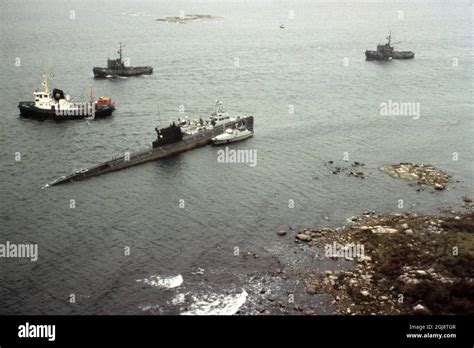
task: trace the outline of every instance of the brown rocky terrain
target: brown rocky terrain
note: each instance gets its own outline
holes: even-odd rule
[[[322,255],[333,259],[342,258],[353,263],[353,269],[334,271],[328,270],[323,274],[309,270],[304,277],[307,293],[328,293],[333,297],[332,303],[339,314],[474,314],[474,214],[470,198],[464,198],[466,212],[462,213],[451,212],[445,216],[430,214],[423,215],[414,213],[396,214],[378,214],[366,211],[361,217],[353,217],[351,224],[342,228],[303,229],[296,232],[294,242],[305,243],[317,250],[327,250],[328,246],[337,245],[345,246],[337,255]],[[280,230],[277,234],[284,235],[284,231]]]

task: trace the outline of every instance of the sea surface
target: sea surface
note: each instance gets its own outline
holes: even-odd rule
[[[24,1],[2,0],[0,15],[0,76],[2,96],[0,100],[0,242],[37,243],[39,260],[0,258],[0,314],[251,314],[261,312],[269,293],[284,299],[291,291],[305,296],[301,283],[285,283],[273,274],[280,268],[302,267],[303,253],[309,266],[319,267],[309,250],[300,251],[290,236],[278,237],[275,232],[281,228],[340,226],[366,209],[390,214],[408,211],[435,213],[446,207],[460,208],[463,195],[474,196],[473,145],[473,1],[244,1],[54,0]],[[156,136],[154,128],[181,117],[208,117],[218,98],[232,115],[254,115],[255,137],[230,147],[257,151],[257,163],[217,163],[217,148],[207,146],[176,157],[69,184],[45,188],[45,184],[61,176],[149,146]],[[50,87],[59,87],[78,100],[84,100],[90,83],[96,96],[110,96],[118,107],[112,118],[91,121],[53,122],[20,118],[17,106],[20,100],[32,100],[34,90],[41,88],[42,74],[51,76]],[[430,163],[452,176],[447,189],[439,193],[429,189],[418,192],[409,182],[392,178],[377,169],[379,165],[404,162]],[[105,66],[107,57],[115,57],[119,41],[131,65],[153,65],[154,73],[149,77],[93,79],[92,66]],[[384,41],[390,30],[396,49],[415,51],[415,60],[380,62],[366,62],[364,52]],[[420,115],[381,115],[381,104],[390,102],[419,105]],[[155,21],[162,17],[182,14],[207,14],[223,18],[179,24]],[[354,161],[362,162],[365,179],[348,176],[348,169],[333,175],[333,167],[350,168]],[[323,298],[317,313],[331,313]]]

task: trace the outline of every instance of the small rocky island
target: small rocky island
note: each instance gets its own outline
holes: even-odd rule
[[[215,20],[219,20],[223,18],[223,17],[209,15],[205,15],[193,14],[194,15],[174,16],[169,16],[157,19],[155,20],[158,21],[173,23],[176,23],[185,24],[189,22],[202,21]]]
[[[382,171],[385,172],[394,177],[406,180],[415,180],[420,185],[430,186],[438,190],[444,190],[450,177],[442,171],[430,165],[409,163],[401,163],[396,165],[384,165],[378,168]]]

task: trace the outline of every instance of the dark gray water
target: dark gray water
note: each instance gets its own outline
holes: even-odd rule
[[[398,213],[397,200],[404,199],[404,210],[434,212],[440,207],[459,206],[462,195],[473,195],[472,114],[473,61],[472,1],[349,2],[283,1],[89,1],[66,1],[2,1],[0,16],[0,77],[3,85],[0,101],[1,242],[38,243],[39,261],[0,258],[0,314],[52,314],[217,313],[231,313],[240,307],[250,313],[262,287],[278,293],[283,285],[271,276],[273,268],[296,263],[292,238],[278,238],[274,231],[283,226],[320,226],[344,224],[346,218],[368,209]],[[221,99],[230,113],[255,115],[255,137],[232,147],[257,150],[258,165],[217,163],[216,148],[206,147],[169,159],[63,186],[41,189],[46,183],[73,171],[149,145],[155,137],[154,126],[178,117],[181,104],[189,117],[211,113],[215,99]],[[17,101],[31,99],[45,72],[55,74],[50,85],[62,88],[77,99],[83,99],[88,85],[93,82],[95,94],[113,97],[118,107],[111,119],[60,123],[19,118]],[[434,164],[452,176],[453,181],[444,192],[417,191],[407,183],[377,171],[377,165],[406,161]],[[104,66],[107,57],[113,57],[120,40],[131,65],[150,65],[156,68],[152,76],[123,79],[93,80],[92,66]],[[383,41],[391,28],[397,50],[415,50],[415,60],[378,63],[365,61],[364,51]],[[381,116],[379,104],[390,101],[420,103],[420,116]],[[164,16],[180,13],[222,15],[223,20],[176,24],[154,21]],[[326,162],[332,160],[345,167],[353,161],[363,162],[367,180],[332,173]],[[247,252],[259,254],[258,258],[242,256]],[[76,294],[76,304],[69,303],[70,294]],[[15,152],[21,153],[21,162],[15,161]],[[124,247],[130,247],[130,256],[124,256]],[[179,200],[185,200],[185,209],[179,207]],[[294,200],[295,208],[288,208],[289,200]],[[458,153],[459,161],[453,161],[453,152]],[[342,161],[346,151],[350,162]],[[77,207],[70,208],[71,198]]]

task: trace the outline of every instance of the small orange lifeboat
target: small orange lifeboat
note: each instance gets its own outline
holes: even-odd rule
[[[111,98],[107,97],[105,97],[101,96],[101,98],[100,96],[97,102],[97,105],[100,107],[113,105]]]

